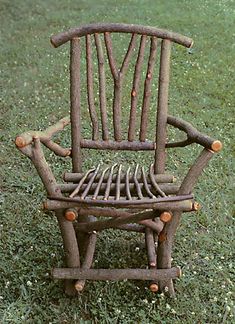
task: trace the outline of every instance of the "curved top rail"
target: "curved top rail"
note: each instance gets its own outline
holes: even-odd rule
[[[50,41],[54,47],[58,47],[63,44],[75,37],[80,37],[84,36],[88,34],[110,32],[114,32],[131,33],[142,34],[170,40],[186,47],[191,47],[193,44],[193,40],[185,36],[169,31],[163,29],[159,29],[154,27],[138,25],[134,24],[112,23],[98,23],[94,24],[89,24],[81,26],[77,28],[74,28],[56,35],[51,36]]]

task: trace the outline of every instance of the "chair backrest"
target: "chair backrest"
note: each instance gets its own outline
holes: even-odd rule
[[[71,45],[70,56],[70,89],[71,111],[72,148],[73,172],[79,172],[81,167],[81,148],[92,148],[122,150],[155,150],[155,173],[163,173],[165,166],[165,151],[169,76],[171,43],[175,42],[187,47],[192,46],[192,40],[184,36],[164,30],[137,25],[101,23],[82,26],[51,37],[51,42],[56,48],[69,40]],[[81,89],[82,91],[81,80],[85,72],[81,70],[83,53],[86,61],[86,89],[87,101],[92,128],[92,139],[84,139],[81,135],[82,122],[81,117]],[[157,93],[156,102],[157,110],[155,138],[151,141],[146,140],[151,99],[151,95]],[[123,33],[130,34],[128,48],[124,49],[123,58],[118,54],[121,46],[118,42],[115,43],[118,51],[113,47],[112,33],[123,35]],[[123,102],[122,97],[123,90],[127,87],[125,76],[131,70],[132,77],[131,81],[129,102]],[[122,116],[123,109],[129,109],[128,122],[126,134],[122,130],[124,122]],[[154,82],[158,81],[157,91],[150,91]],[[159,73],[156,68],[157,52],[159,52]],[[112,94],[112,109],[110,109],[108,99]],[[110,88],[112,82],[112,93],[107,93],[107,84]],[[97,59],[97,69],[94,69],[94,59]],[[112,113],[112,126],[108,120]],[[93,91],[95,82],[97,91]],[[98,91],[98,108],[96,95]],[[86,39],[83,46],[82,38]],[[139,123],[136,117],[139,113]],[[132,57],[134,64],[130,64]]]

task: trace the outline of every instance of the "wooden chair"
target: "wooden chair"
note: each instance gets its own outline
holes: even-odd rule
[[[193,43],[190,38],[164,30],[137,25],[102,23],[82,26],[51,37],[51,43],[55,48],[70,41],[70,95],[71,103],[70,116],[64,118],[44,131],[29,131],[18,136],[15,142],[19,150],[31,159],[45,187],[48,196],[43,208],[55,212],[62,235],[67,267],[53,269],[52,274],[55,279],[65,279],[65,292],[71,296],[84,288],[85,280],[113,280],[132,279],[149,280],[151,291],[160,290],[172,296],[174,292],[172,280],[180,276],[180,268],[171,266],[171,254],[174,236],[183,212],[196,211],[200,205],[193,200],[192,190],[200,174],[215,152],[219,151],[222,146],[221,142],[202,134],[187,122],[175,117],[168,115],[168,92],[171,44],[176,43],[189,48]],[[143,264],[137,269],[91,269],[95,249],[97,233],[108,228],[144,233],[148,260],[148,269],[143,268]],[[82,170],[82,148],[90,149],[107,150],[153,151],[153,161],[147,166],[148,171],[142,166],[124,168],[121,164],[114,164],[106,168],[100,166],[87,170]],[[166,149],[186,146],[195,143],[202,145],[203,149],[178,187],[174,182],[174,177],[165,172]],[[64,184],[58,184],[45,158],[41,143],[57,155],[64,157],[70,156],[72,160],[72,171],[64,173]],[[51,139],[54,134],[64,129],[71,121],[71,148],[63,148]],[[84,138],[82,131],[86,118],[82,117],[82,100],[86,92],[92,131],[92,138]],[[167,142],[167,128],[168,124],[186,133],[185,141]],[[147,139],[148,121],[156,118],[156,133],[151,141]],[[129,102],[122,100],[122,93],[130,86]],[[121,41],[125,37],[129,37],[129,46],[124,51]],[[156,117],[153,113],[149,116],[150,107],[156,100]],[[131,86],[127,84],[125,77],[127,72],[132,74]],[[120,37],[120,43],[115,43],[118,47],[114,51],[114,37]],[[86,244],[82,262],[80,260],[82,245]],[[128,110],[128,117],[123,120],[121,115]],[[81,85],[85,75],[86,89]],[[155,64],[159,53],[158,72]],[[126,132],[123,131],[126,119],[128,126]],[[159,81],[155,91],[152,83]],[[125,54],[120,61],[120,50]],[[157,92],[157,98],[151,102]],[[132,71],[130,66],[133,57]],[[113,93],[112,101],[108,100]],[[111,93],[106,92],[111,87]]]

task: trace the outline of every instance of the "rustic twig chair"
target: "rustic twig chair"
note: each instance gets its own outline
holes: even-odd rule
[[[86,280],[110,280],[133,279],[149,280],[151,291],[160,290],[174,296],[173,279],[180,276],[180,268],[171,266],[171,255],[173,240],[182,213],[197,210],[200,205],[193,200],[192,190],[200,174],[215,152],[219,151],[222,146],[221,142],[202,134],[188,123],[178,118],[168,115],[168,92],[171,43],[177,43],[188,48],[192,46],[192,40],[184,36],[164,30],[136,25],[100,23],[82,26],[51,37],[51,43],[55,48],[70,40],[70,94],[71,104],[70,117],[66,117],[44,131],[29,131],[16,137],[16,146],[31,159],[45,187],[48,197],[44,205],[45,209],[55,211],[63,239],[67,268],[57,268],[52,271],[53,278],[65,280],[65,293],[72,295],[83,289]],[[97,233],[108,228],[144,233],[148,260],[148,269],[143,269],[143,265],[138,269],[91,269],[95,249]],[[82,148],[105,150],[129,150],[133,151],[152,150],[155,157],[148,167],[148,173],[143,167],[136,166],[132,171],[129,166],[125,171],[121,165],[114,164],[107,168],[98,166],[87,171],[82,170]],[[174,177],[165,172],[166,149],[186,146],[196,142],[204,148],[178,187],[173,183]],[[50,168],[45,159],[41,143],[59,156],[72,158],[72,172],[64,173],[64,184],[58,184]],[[82,54],[84,54],[86,67],[86,92],[92,128],[92,139],[82,137],[82,128],[84,121],[81,115],[81,97],[85,90],[81,89],[82,67]],[[156,90],[151,92],[154,80],[158,80],[158,92],[156,122],[156,132],[152,141],[147,140],[147,127],[149,118],[150,96],[156,94]],[[115,37],[130,34],[130,42],[119,69],[112,40],[115,32]],[[51,139],[54,134],[64,129],[71,121],[71,148],[63,148]],[[125,85],[125,75],[130,67],[130,58],[135,54],[130,92],[130,102],[122,103],[122,91]],[[178,142],[167,142],[167,124],[172,126],[186,133],[186,139]],[[127,107],[129,111],[128,132],[124,135],[121,114]],[[107,99],[107,85],[113,79],[113,97],[111,110]],[[94,54],[98,59],[97,78],[94,77]],[[154,67],[157,58],[157,48],[159,47],[159,75]],[[81,250],[86,237],[86,241],[83,262],[80,261]],[[94,86],[95,81],[98,89],[98,101],[95,95]],[[141,126],[137,129],[137,117],[139,113]],[[143,77],[144,60],[147,60]],[[112,129],[109,123],[112,114]],[[111,75],[107,81],[107,72]],[[82,51],[83,39],[85,43]]]

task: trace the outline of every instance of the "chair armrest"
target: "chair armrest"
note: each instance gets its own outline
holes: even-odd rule
[[[65,148],[63,148],[59,145],[51,140],[52,136],[58,132],[64,129],[66,125],[70,124],[70,119],[68,116],[60,120],[55,124],[49,127],[43,131],[30,131],[23,133],[16,137],[15,142],[16,145],[18,149],[22,151],[23,153],[26,152],[26,147],[32,144],[34,140],[34,138],[38,138],[40,141],[42,143],[51,150],[57,155],[62,156],[69,156],[71,153],[71,149]]]
[[[199,131],[189,123],[179,118],[169,115],[168,115],[167,119],[167,123],[183,131],[187,134],[188,141],[192,143],[194,142],[199,144],[205,147],[206,148],[216,152],[220,151],[222,148],[222,143],[218,140],[212,138],[204,134]]]

